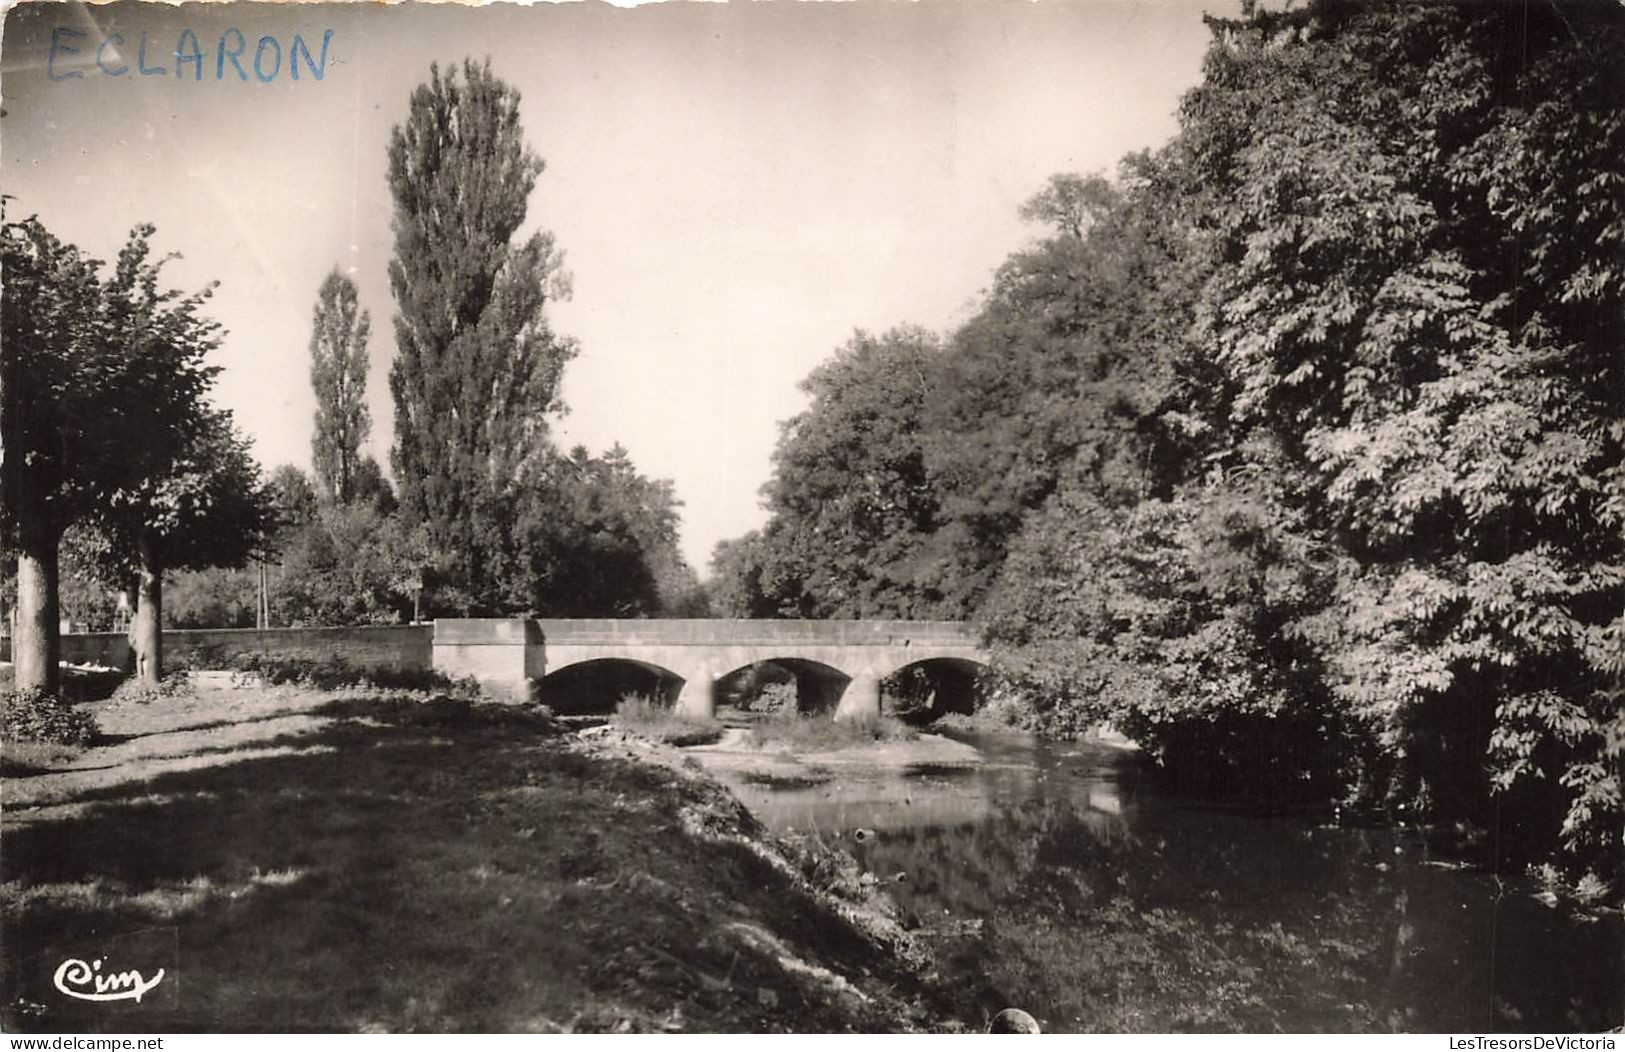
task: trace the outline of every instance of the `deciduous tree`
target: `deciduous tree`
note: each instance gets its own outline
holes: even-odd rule
[[[696,616],[704,612],[697,579],[677,547],[680,504],[669,481],[649,479],[637,472],[625,450],[617,445],[600,457],[578,446],[568,456],[552,458],[545,473],[521,496],[517,512],[508,608],[541,616]]]
[[[49,234],[35,219],[4,225],[3,242],[5,272],[3,386],[3,515],[19,553],[17,666],[19,686],[54,688],[57,681],[57,551],[64,529],[92,513],[107,511],[118,498],[169,475],[198,429],[203,395],[215,371],[202,360],[216,342],[217,326],[198,313],[213,287],[188,296],[159,287],[162,262],[150,260],[151,225],[136,227],[107,279],[100,278],[100,264]]]
[[[162,648],[164,578],[170,571],[242,567],[253,554],[262,553],[275,521],[272,502],[245,439],[235,430],[228,412],[202,407],[184,447],[177,449],[168,469],[117,488],[86,520],[102,538],[99,565],[103,579],[118,586],[134,580],[136,602],[131,634],[136,676],[143,682],[155,686],[163,675]]]
[[[813,404],[785,425],[774,458],[774,475],[763,491],[771,519],[761,533],[761,585],[781,616],[824,617],[886,617],[929,616],[938,595],[935,583],[917,573],[923,539],[934,530],[938,499],[924,461],[919,428],[940,352],[935,336],[920,329],[896,329],[877,337],[859,332],[802,383]]]
[[[714,548],[710,563],[707,585],[711,607],[715,616],[742,619],[772,617],[776,606],[765,593],[762,583],[762,540],[760,531],[753,530],[742,537],[720,541]]]

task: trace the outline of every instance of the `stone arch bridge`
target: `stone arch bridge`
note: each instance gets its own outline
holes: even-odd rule
[[[839,719],[880,714],[880,681],[903,669],[931,661],[963,670],[984,666],[987,659],[970,625],[959,622],[924,621],[659,619],[437,619],[434,630],[433,665],[436,670],[455,677],[472,676],[495,695],[516,699],[532,697],[543,678],[569,668],[605,661],[631,662],[676,685],[674,702],[679,711],[698,716],[713,715],[717,681],[756,664],[771,661],[818,685]]]

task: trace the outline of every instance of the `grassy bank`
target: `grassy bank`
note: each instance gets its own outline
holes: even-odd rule
[[[722,737],[723,727],[716,719],[707,717],[693,717],[674,711],[671,706],[662,704],[640,695],[629,694],[623,697],[617,706],[614,721],[617,726],[657,742],[679,747],[712,743]]]
[[[0,895],[6,930],[0,965],[7,1001],[0,1016],[7,1030],[657,1031],[904,1030],[930,1026],[942,1009],[919,975],[925,965],[880,901],[866,898],[848,860],[767,838],[730,795],[663,749],[620,736],[589,747],[544,717],[506,708],[351,691],[263,688],[94,705],[104,735],[93,748],[34,756],[26,775],[7,778]],[[50,977],[60,960],[134,947],[149,958],[109,966],[170,970],[140,1005],[73,1002],[52,991]]]
[[[778,749],[793,752],[822,752],[887,742],[912,741],[918,736],[916,731],[901,721],[888,716],[867,716],[838,720],[827,714],[804,715],[788,710],[751,724],[749,737],[752,745],[759,749]]]

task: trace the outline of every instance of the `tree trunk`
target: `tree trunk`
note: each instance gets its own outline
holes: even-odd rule
[[[138,545],[141,564],[133,636],[137,681],[145,685],[158,686],[162,674],[161,610],[162,568],[158,542],[149,532],[143,532]]]
[[[256,628],[262,630],[269,628],[269,621],[267,587],[267,570],[264,560],[256,559],[257,579],[256,602]]]
[[[21,689],[37,688],[54,694],[59,686],[60,629],[58,599],[58,541],[51,529],[30,528],[25,518],[19,541],[17,576],[17,621],[12,643],[16,687]]]

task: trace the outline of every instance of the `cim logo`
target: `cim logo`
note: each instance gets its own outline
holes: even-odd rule
[[[143,996],[159,984],[165,975],[165,970],[161,968],[149,979],[138,970],[131,969],[120,972],[103,972],[104,958],[97,958],[92,962],[70,957],[58,966],[53,976],[53,986],[66,996],[86,1001],[105,1002],[132,1000],[139,1003]]]

